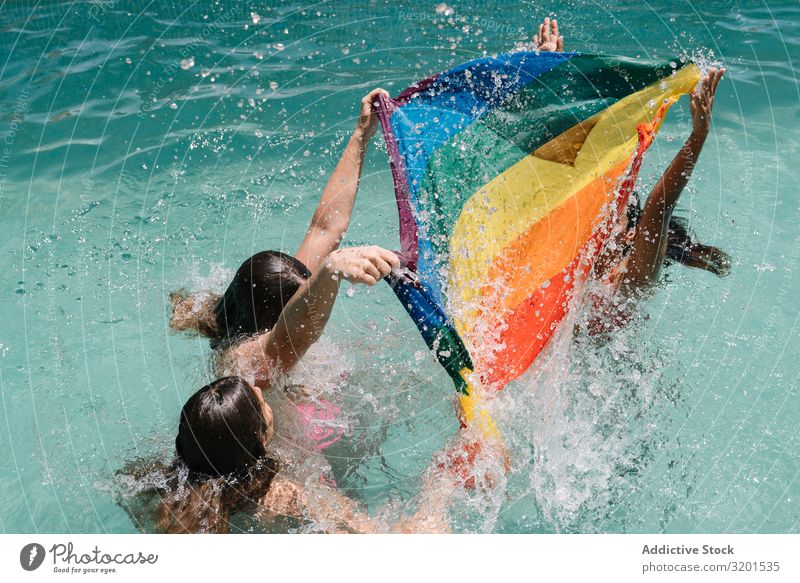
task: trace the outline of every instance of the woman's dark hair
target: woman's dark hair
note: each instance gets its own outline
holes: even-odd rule
[[[218,302],[215,310],[217,323],[223,337],[233,338],[242,335],[249,335],[272,329],[276,323],[283,308],[303,283],[311,274],[304,264],[292,256],[277,251],[265,251],[253,255],[240,266],[222,298]]]
[[[669,225],[667,249],[665,263],[677,262],[689,267],[700,268],[711,272],[720,277],[726,277],[731,271],[731,260],[728,254],[716,247],[701,244],[697,240],[695,234],[688,228],[688,220],[682,217],[672,217]]]
[[[720,277],[726,277],[731,271],[731,260],[728,254],[716,247],[700,244],[695,234],[690,228],[687,218],[673,216],[670,219],[667,238],[667,247],[665,261],[666,266],[674,262],[680,263],[688,267],[700,268],[711,272]],[[628,229],[634,228],[639,223],[642,213],[641,201],[638,192],[633,191],[627,209]]]
[[[283,308],[311,273],[305,265],[294,257],[278,251],[265,251],[253,255],[240,266],[223,296],[208,294],[202,299],[181,290],[170,295],[173,307],[173,315],[169,325],[176,331],[190,330],[210,338],[214,347],[231,342],[242,336],[251,335],[270,330],[276,323]]]
[[[156,530],[169,533],[228,532],[230,516],[255,505],[265,495],[278,468],[277,462],[267,457],[265,441],[268,426],[259,401],[251,385],[239,377],[224,377],[206,385],[189,398],[182,409],[177,437],[175,441],[177,458],[171,467],[152,466],[145,471],[130,472],[136,480],[142,481],[156,469],[164,478],[156,488],[160,498],[156,513]]]
[[[221,378],[203,387],[188,399],[181,411],[178,433],[175,443],[178,456],[192,471],[217,476],[244,469],[266,455],[264,440],[268,428],[261,406],[252,386],[239,377],[231,376]]]

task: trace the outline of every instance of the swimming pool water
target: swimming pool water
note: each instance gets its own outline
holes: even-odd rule
[[[791,1],[526,2],[251,2],[134,3],[99,1],[0,6],[0,274],[0,460],[0,529],[4,532],[134,532],[135,525],[114,499],[113,473],[133,458],[170,454],[181,404],[210,377],[207,342],[168,333],[169,290],[219,287],[244,258],[263,248],[294,252],[355,119],[359,99],[377,85],[395,94],[424,76],[483,54],[500,52],[533,34],[538,18],[557,13],[569,49],[647,57],[697,54],[723,62],[729,71],[718,92],[712,134],[680,207],[701,239],[731,252],[734,272],[726,279],[675,267],[647,306],[647,318],[602,349],[573,341],[567,325],[545,360],[505,391],[495,411],[512,453],[512,471],[498,492],[465,495],[453,508],[454,531],[515,532],[797,532],[800,519],[798,304],[795,298],[800,278],[800,169],[797,164],[800,141],[800,6]],[[330,454],[339,485],[377,513],[391,501],[401,512],[419,489],[419,473],[455,432],[450,381],[434,362],[387,285],[342,292],[325,342],[305,363],[300,375],[337,387],[351,415],[351,432]],[[374,139],[346,243],[397,247],[396,211],[385,149]],[[675,106],[646,160],[641,183],[652,184],[689,132],[688,105]]]

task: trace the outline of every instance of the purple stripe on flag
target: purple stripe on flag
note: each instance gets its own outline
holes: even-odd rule
[[[433,85],[434,81],[442,74],[437,74],[426,78],[410,86],[406,89],[394,99],[396,106],[401,106],[405,104],[413,97],[422,91]]]
[[[418,233],[409,198],[409,187],[404,162],[399,150],[398,143],[391,126],[391,115],[399,106],[397,101],[379,94],[378,99],[378,114],[387,146],[398,208],[400,227],[401,259],[406,267],[416,272],[418,253]]]

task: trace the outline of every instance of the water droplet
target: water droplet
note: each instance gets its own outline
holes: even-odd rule
[[[445,3],[440,3],[436,5],[435,10],[436,14],[447,16],[452,16],[455,12],[454,8],[450,7]]]

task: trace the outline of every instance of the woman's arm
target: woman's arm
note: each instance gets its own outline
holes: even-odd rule
[[[417,510],[413,515],[402,518],[394,528],[393,532],[408,534],[412,533],[421,534],[428,534],[447,533],[451,532],[448,513],[449,507],[455,497],[456,489],[464,486],[455,484],[451,476],[444,475],[437,467],[433,471],[429,469],[424,476],[421,490],[417,498]]]
[[[400,266],[400,261],[394,253],[376,246],[341,249],[330,253],[308,280],[302,285],[283,309],[272,331],[254,340],[261,343],[263,352],[273,365],[277,364],[284,372],[291,369],[310,347],[319,339],[330,316],[342,278],[354,283],[373,285],[390,273],[392,269]]]
[[[305,238],[295,256],[314,272],[327,255],[337,249],[348,226],[358,187],[367,146],[377,127],[377,118],[372,105],[379,94],[389,95],[384,89],[375,89],[362,99],[358,124],[324,190]]]
[[[377,530],[376,525],[367,514],[359,510],[358,504],[353,500],[331,488],[323,485],[306,487],[278,473],[274,479],[266,496],[260,501],[256,516],[262,520],[274,516],[285,516],[309,520],[319,524],[322,530],[326,532],[371,533]]]
[[[325,532],[340,533],[373,533],[381,531],[381,526],[359,507],[357,502],[334,489],[324,485],[304,486],[280,474],[273,481],[267,494],[259,504],[256,516],[263,520],[273,516],[286,516],[313,521]],[[450,531],[447,519],[447,505],[452,497],[453,487],[451,481],[436,480],[430,476],[426,476],[420,496],[419,509],[413,516],[401,519],[393,528],[387,525],[383,529],[401,533],[442,533]]]
[[[628,259],[627,271],[620,283],[620,290],[629,294],[654,282],[657,278],[664,260],[665,244],[668,234],[670,220],[682,192],[688,182],[701,151],[709,131],[715,91],[725,69],[716,70],[712,69],[691,96],[690,106],[693,122],[693,132],[657,183],[645,202],[640,221],[633,239],[631,252]]]

